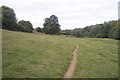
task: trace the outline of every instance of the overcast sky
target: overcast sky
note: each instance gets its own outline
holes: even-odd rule
[[[102,23],[105,21],[113,20],[117,20],[118,18],[118,1],[120,0],[0,0],[0,5],[4,5],[9,7],[13,9],[15,11],[18,21],[23,20],[30,21],[33,25],[34,28],[39,27],[43,27],[44,20],[46,17],[50,17],[51,15],[55,15],[57,16],[59,20],[59,24],[61,25],[61,29],[67,29],[82,28],[86,26]]]

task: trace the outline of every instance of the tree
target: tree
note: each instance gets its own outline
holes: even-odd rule
[[[81,37],[85,36],[83,34],[83,28],[77,28],[73,30],[72,29],[71,34],[72,36]]]
[[[38,32],[42,32],[42,28],[38,27],[34,29]]]
[[[0,29],[2,29],[2,8],[0,6]]]
[[[33,30],[33,24],[32,26],[31,22],[22,20],[18,22],[18,27],[20,31],[27,32],[32,32]]]
[[[1,9],[2,7],[2,26],[3,24],[2,28],[4,29],[13,30],[17,30],[17,21],[16,16],[14,10],[6,6],[2,6]]]
[[[61,30],[61,34],[67,35],[71,35],[71,30],[65,29],[67,30]]]
[[[60,34],[60,29],[61,31],[60,27],[57,16],[53,15],[51,15],[50,18],[45,18],[45,20],[43,21],[45,21],[43,25],[45,27],[43,28],[45,33],[48,34]]]
[[[117,22],[116,26],[114,28],[113,34],[112,38],[120,40],[120,18]]]
[[[88,26],[87,26],[84,28],[78,28],[71,31],[71,35],[73,36],[80,37],[85,37],[100,38],[109,38],[118,39],[119,41],[120,37],[120,32],[119,34],[120,28],[120,20],[113,20],[111,21],[102,23],[104,24],[99,24]]]

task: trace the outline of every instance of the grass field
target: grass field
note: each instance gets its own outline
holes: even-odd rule
[[[111,78],[118,77],[118,42],[117,40],[107,39],[87,38],[77,38],[53,35],[38,34],[30,33],[16,32],[12,31],[2,30],[2,35],[3,33],[2,40],[2,55],[3,59],[2,66],[2,77],[5,78],[41,78],[45,77],[52,78],[58,78],[63,77],[63,76],[69,65],[70,61],[72,57],[72,52],[77,43],[78,46],[79,44],[79,48],[77,53],[78,57],[76,69],[73,77],[90,78],[106,78],[104,77]]]
[[[78,43],[80,47],[78,51],[78,61],[76,69],[74,76],[74,77],[91,78],[102,78],[100,77],[105,78],[107,77],[108,78],[118,77],[118,44],[117,46],[118,42],[117,40],[107,39],[102,39],[89,38],[85,39],[81,39]]]

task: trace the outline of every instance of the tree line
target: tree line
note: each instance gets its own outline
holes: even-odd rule
[[[18,23],[15,12],[12,8],[6,6],[2,6],[1,5],[0,10],[2,10],[2,14],[0,16],[0,20],[2,23],[2,29],[12,30],[16,31],[29,32],[33,32],[33,30],[37,31],[38,32],[42,32],[48,34],[58,34],[69,35],[81,38],[87,37],[94,38],[111,38],[120,40],[120,32],[119,34],[120,28],[120,20],[114,20],[106,22],[102,23],[104,24],[99,24],[87,26],[83,28],[76,28],[72,30],[62,30],[60,29],[60,25],[58,19],[58,17],[54,15],[52,15],[48,18],[45,18],[44,21],[43,25],[44,27],[42,28],[38,27],[34,29],[32,23],[30,21],[20,20]]]
[[[2,6],[0,7],[2,11],[2,16],[1,14],[2,20],[2,29],[4,29],[16,31],[30,32],[32,32],[34,28],[33,27],[33,26],[30,21],[20,20],[22,21],[17,22],[16,14],[15,13],[13,9],[6,6]]]
[[[0,9],[2,10],[2,14],[0,16],[0,20],[2,23],[2,29],[12,30],[15,31],[30,32],[30,33],[33,32],[34,29],[32,23],[30,21],[20,20],[18,23],[17,20],[16,15],[14,10],[11,8],[7,6],[1,6]],[[35,30],[38,32],[43,32],[47,34],[60,34],[60,29],[61,31],[57,16],[53,15],[51,15],[50,18],[45,18],[44,22],[45,21],[43,24],[44,28],[37,27]]]
[[[81,37],[82,39],[82,37],[97,38],[108,38],[119,39],[120,41],[120,32],[119,34],[120,28],[120,20],[111,20],[113,21],[104,22],[103,24],[99,24],[88,26],[87,26],[84,28],[77,28],[73,30],[72,29],[70,35],[72,36]]]

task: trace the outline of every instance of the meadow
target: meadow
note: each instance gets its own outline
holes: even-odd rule
[[[28,33],[19,32],[4,30],[2,30],[2,77],[5,78],[53,78],[62,78],[67,69],[69,65],[70,61],[72,57],[72,52],[77,44],[79,47],[77,54],[77,64],[76,69],[74,73],[74,78],[117,78],[118,76],[118,40],[109,39],[103,38],[104,39],[96,38],[82,38],[68,37],[60,35],[48,35],[44,34]]]
[[[118,42],[117,40],[107,39],[90,38],[86,38],[88,39],[81,39],[78,43],[80,47],[78,50],[78,61],[75,72],[74,77],[91,78],[117,78],[118,76]]]

